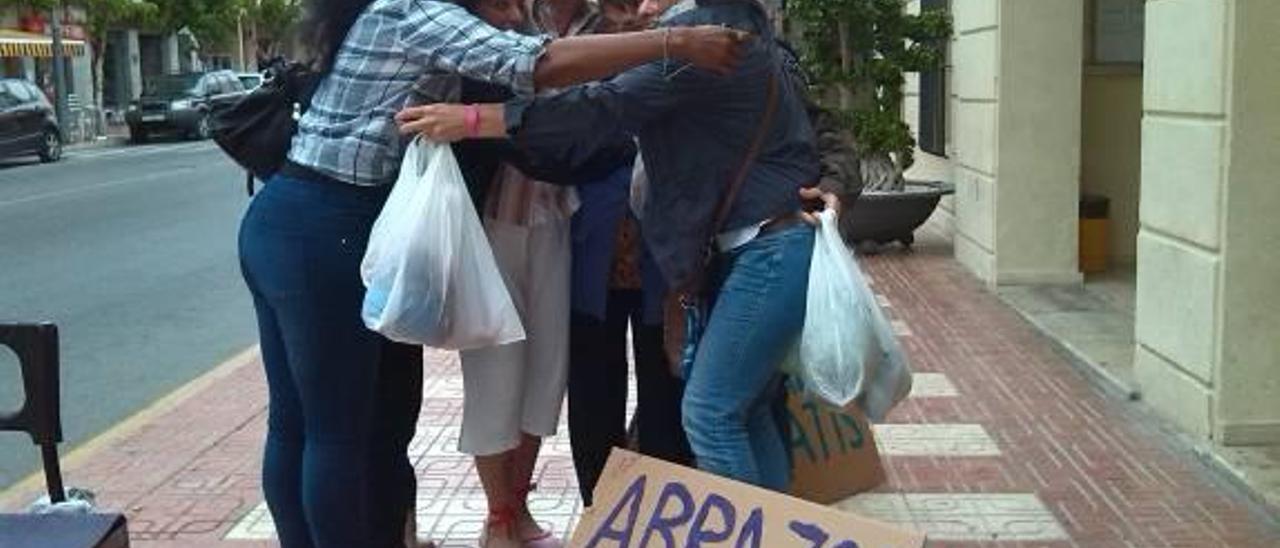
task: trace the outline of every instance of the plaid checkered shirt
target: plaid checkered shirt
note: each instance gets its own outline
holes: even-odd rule
[[[339,180],[362,186],[393,184],[408,140],[400,136],[393,119],[397,112],[412,102],[416,82],[431,72],[445,71],[509,87],[518,94],[534,94],[533,70],[546,45],[547,37],[533,37],[494,29],[455,4],[434,0],[375,0],[353,25],[330,71],[314,95],[310,108],[300,121],[288,158],[293,162]]]

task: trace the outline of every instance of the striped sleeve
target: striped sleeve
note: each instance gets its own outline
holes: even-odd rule
[[[538,58],[543,54],[548,38],[527,36],[509,31],[502,31],[490,26],[455,4],[434,0],[406,0],[404,16],[400,24],[399,40],[409,58],[426,67],[504,86],[519,94],[530,95],[535,92],[534,71]]]

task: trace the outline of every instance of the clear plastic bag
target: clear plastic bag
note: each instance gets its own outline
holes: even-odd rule
[[[911,391],[911,375],[904,353],[888,320],[881,309],[864,275],[839,234],[837,218],[833,210],[822,213],[811,264],[805,323],[794,359],[786,368],[800,379],[808,392],[835,406],[844,407],[857,400],[870,419],[878,421]]]
[[[450,146],[416,140],[408,147],[397,182],[373,228],[360,273],[367,289],[361,313],[366,326],[392,340],[450,350],[468,350],[512,343],[525,339],[524,328],[494,259],[485,231],[473,206]]]

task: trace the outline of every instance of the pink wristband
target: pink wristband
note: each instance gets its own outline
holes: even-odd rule
[[[469,136],[473,138],[479,136],[480,130],[481,114],[478,105],[473,104],[469,104],[465,106],[465,122]]]

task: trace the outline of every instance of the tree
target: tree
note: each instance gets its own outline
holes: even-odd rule
[[[237,27],[240,22],[254,28],[255,42],[262,51],[277,54],[302,13],[301,0],[62,0],[0,0],[0,9],[28,9],[48,12],[60,5],[79,7],[85,11],[85,28],[92,54],[93,99],[100,116],[103,110],[104,88],[103,62],[108,34],[111,30],[134,27],[148,28],[167,33],[187,28],[204,48],[215,48],[237,40]]]
[[[279,53],[302,14],[301,0],[153,0],[159,7],[158,26],[166,32],[174,32],[185,28],[195,37],[203,53],[212,53],[235,43],[242,38],[241,31],[247,33],[251,45],[263,54],[273,55]]]
[[[85,28],[92,55],[93,98],[101,125],[104,101],[103,94],[104,81],[103,72],[103,56],[109,31],[118,28],[143,25],[154,19],[157,12],[157,6],[149,0],[69,0],[62,2],[55,0],[0,0],[0,8],[27,8],[45,11],[52,9],[59,5],[73,6],[81,8],[85,11]]]
[[[162,32],[176,32],[185,28],[195,37],[201,49],[207,53],[234,40],[244,0],[151,0],[157,3],[158,9],[157,25]]]
[[[141,25],[155,17],[156,5],[146,0],[76,0],[77,4],[84,8],[86,16],[86,30],[92,50],[92,70],[94,94],[94,101],[99,119],[99,127],[103,127],[102,121],[104,114],[104,83],[103,64],[107,38],[110,30],[123,27]]]
[[[303,7],[300,0],[243,0],[248,6],[248,16],[252,23],[252,32],[256,49],[261,57],[268,58],[282,55],[285,45],[290,41],[303,13]]]
[[[866,190],[901,190],[905,188],[904,172],[912,165],[915,141],[902,117],[904,74],[939,68],[944,60],[944,45],[953,32],[950,17],[942,10],[927,10],[918,16],[906,13],[904,0],[794,0],[788,7],[788,20],[801,25],[803,57],[820,88],[835,99],[834,111],[850,134],[861,158],[861,169]]]

